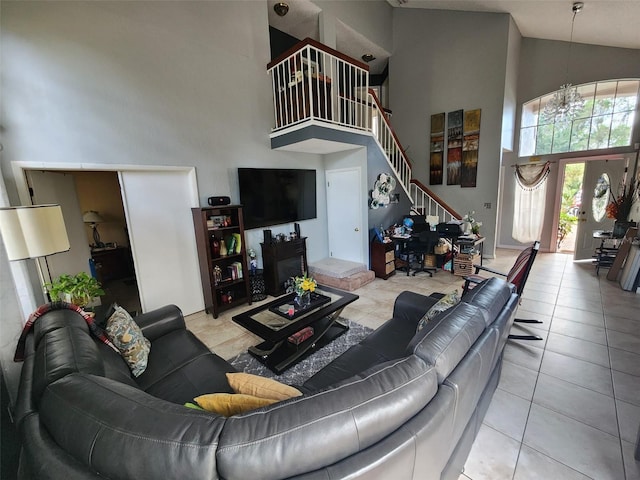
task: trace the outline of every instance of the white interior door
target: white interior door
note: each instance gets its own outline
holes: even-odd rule
[[[363,226],[361,203],[361,173],[360,168],[326,170],[327,194],[327,213],[329,253],[331,257],[365,264],[363,253]]]
[[[625,160],[616,159],[614,160],[596,160],[586,161],[583,179],[581,208],[578,214],[578,220],[576,232],[576,242],[574,256],[574,260],[582,260],[591,258],[595,250],[600,245],[600,240],[593,238],[593,230],[613,230],[614,220],[606,217],[599,219],[594,218],[593,200],[595,188],[599,178],[604,174],[608,175],[610,182],[610,187],[614,195],[617,195],[618,186],[624,173]],[[606,204],[611,200],[611,196],[607,191],[606,196]]]
[[[63,274],[69,274],[74,275],[82,271],[90,273],[89,261],[91,254],[86,232],[87,227],[82,220],[82,213],[78,201],[74,179],[72,175],[58,172],[28,170],[26,175],[33,192],[32,201],[34,205],[41,204],[60,204],[62,209],[66,229],[70,244],[70,250],[47,257],[46,262],[52,278],[56,278]],[[47,269],[43,261],[45,276],[48,276]]]
[[[190,209],[199,205],[194,171],[121,171],[119,175],[123,200],[131,242],[131,246],[139,289],[141,305],[144,312],[169,304],[176,304],[186,315],[205,309],[200,278],[193,223]]]

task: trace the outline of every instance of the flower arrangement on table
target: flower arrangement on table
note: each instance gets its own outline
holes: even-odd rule
[[[478,235],[480,230],[481,225],[482,227],[482,222],[479,222],[475,220],[473,216],[475,213],[475,211],[468,211],[467,213],[462,219],[463,222],[467,222],[470,226],[471,230],[472,233]]]
[[[634,202],[637,188],[637,182],[632,181],[627,190],[627,186],[623,186],[623,193],[615,199],[609,189],[612,199],[606,208],[606,214],[607,218],[614,219],[619,222],[626,222],[631,211],[631,208]]]
[[[300,277],[294,277],[293,282],[293,290],[296,294],[296,295],[301,297],[309,294],[315,291],[317,286],[317,282],[312,278],[307,275],[305,272],[304,275]]]

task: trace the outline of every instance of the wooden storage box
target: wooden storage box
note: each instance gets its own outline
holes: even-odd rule
[[[437,258],[435,254],[426,254],[424,257],[423,267],[431,267],[436,268],[437,266]]]
[[[441,254],[439,255],[446,254],[449,250],[449,245],[445,244],[443,245],[436,245],[434,248],[434,249],[435,254]]]
[[[480,254],[459,254],[454,258],[453,265],[453,274],[463,276],[474,273],[474,264],[480,264]]]

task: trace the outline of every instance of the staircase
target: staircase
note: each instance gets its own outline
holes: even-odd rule
[[[455,219],[461,220],[461,216],[428,188],[412,177],[411,164],[390,123],[389,118],[374,91],[369,88],[369,70],[367,65],[311,39],[305,39],[267,65],[272,82],[275,124],[271,135],[272,139],[312,126],[323,127],[372,136],[405,193],[413,204],[412,209],[425,216],[438,217],[438,221],[445,222]]]

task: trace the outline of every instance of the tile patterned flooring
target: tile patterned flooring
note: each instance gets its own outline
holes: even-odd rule
[[[603,479],[640,480],[640,462],[634,460],[633,455],[640,419],[640,295],[621,290],[616,282],[606,281],[606,274],[596,278],[594,267],[589,263],[573,262],[570,255],[540,253],[536,259],[519,308],[518,317],[544,320],[543,324],[514,326],[513,333],[534,333],[544,337],[542,342],[509,341],[506,347],[501,379],[467,462],[459,480]],[[361,297],[343,312],[345,317],[375,329],[391,316],[394,298],[404,289],[420,293],[447,292],[462,286],[461,278],[441,271],[430,278],[425,272],[411,278],[400,272],[386,281],[379,279],[355,292]],[[217,319],[203,312],[187,317],[188,327],[214,351],[227,360],[261,340],[231,321],[231,316],[255,304],[226,312]],[[518,252],[509,250],[498,250],[496,259],[485,262],[500,271],[508,271]]]

